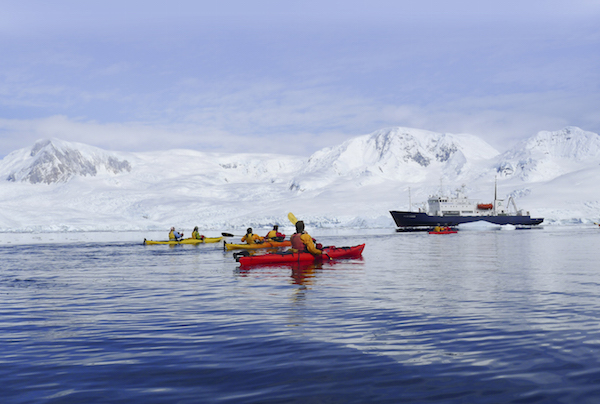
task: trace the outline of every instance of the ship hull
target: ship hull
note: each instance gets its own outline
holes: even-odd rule
[[[469,223],[479,221],[484,221],[495,224],[502,225],[522,225],[527,226],[538,225],[543,222],[543,218],[532,218],[527,215],[508,215],[454,216],[432,216],[422,212],[398,211],[389,211],[398,227],[403,228],[428,227],[435,226],[454,226],[465,223]]]

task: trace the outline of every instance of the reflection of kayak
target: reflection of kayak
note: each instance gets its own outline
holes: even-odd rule
[[[235,258],[242,266],[252,265],[269,264],[289,263],[310,262],[326,260],[328,255],[331,259],[352,258],[356,258],[360,257],[365,246],[365,244],[361,244],[353,247],[325,247],[323,250],[326,255],[320,256],[313,256],[312,254],[305,252],[289,252],[273,253],[249,256],[241,256]]]
[[[450,234],[457,233],[457,230],[444,230],[440,231],[429,231],[429,234]]]
[[[224,246],[227,250],[240,249],[251,249],[270,248],[283,247],[287,247],[291,246],[291,241],[287,240],[288,241],[283,241],[279,242],[275,241],[270,241],[261,243],[253,244],[241,244],[225,243]]]
[[[170,245],[185,244],[195,244],[212,243],[216,243],[222,240],[224,237],[207,237],[203,239],[195,239],[189,238],[183,239],[179,241],[174,240],[164,241],[158,241],[148,240],[144,239],[144,243],[149,245],[154,244],[166,244]]]

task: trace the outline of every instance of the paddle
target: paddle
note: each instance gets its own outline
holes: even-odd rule
[[[222,236],[227,237],[244,237],[242,236],[236,236],[230,233],[222,232]],[[258,240],[260,241],[256,241],[255,244],[262,244],[266,241],[262,240]],[[225,240],[224,242],[224,246],[226,244]],[[225,249],[225,246],[224,247]]]
[[[289,212],[287,216],[291,223],[295,225],[298,220],[292,212]]]
[[[244,237],[242,236],[237,235],[237,236],[233,234],[225,232],[223,232],[221,233],[223,237]]]

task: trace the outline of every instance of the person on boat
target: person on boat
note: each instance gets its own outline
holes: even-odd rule
[[[300,252],[308,252],[314,255],[322,255],[323,251],[317,248],[314,243],[313,239],[305,230],[304,222],[300,220],[296,222],[296,232],[291,237],[292,249],[296,250]]]
[[[192,239],[204,240],[205,236],[200,234],[198,230],[198,226],[195,226],[192,233]]]
[[[242,237],[241,241],[246,243],[249,244],[256,244],[261,243],[265,240],[261,236],[254,234],[252,228],[248,228],[246,234]]]
[[[285,234],[280,233],[278,230],[278,225],[274,225],[272,230],[268,232],[265,238],[268,241],[283,241],[285,238]]]
[[[184,238],[183,237],[184,234],[177,231],[176,231],[174,227],[172,227],[169,233],[169,239],[179,241]]]

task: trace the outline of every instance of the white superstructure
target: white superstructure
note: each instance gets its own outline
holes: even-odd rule
[[[480,203],[476,200],[469,199],[465,196],[464,191],[464,184],[461,189],[457,189],[454,197],[439,195],[428,197],[428,214],[431,216],[485,216],[508,215],[515,215],[519,216],[524,215],[522,211],[518,210],[513,198],[510,197],[507,205],[511,205],[515,208],[513,212],[509,212],[508,206],[505,207],[502,199],[497,199],[496,193],[493,203],[484,204]]]

